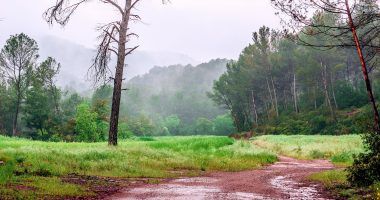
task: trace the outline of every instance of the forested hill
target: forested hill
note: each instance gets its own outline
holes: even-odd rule
[[[173,115],[178,116],[182,123],[190,125],[200,118],[205,118],[211,120],[217,116],[227,112],[219,108],[207,96],[207,92],[210,92],[214,81],[218,79],[226,70],[226,64],[230,61],[225,59],[217,59],[197,66],[187,65],[188,66],[179,65],[175,65],[167,67],[154,67],[146,75],[138,76],[130,80],[127,85],[128,90],[125,94],[123,105],[129,105],[124,107],[124,113],[132,117],[138,117],[142,115],[155,120]]]

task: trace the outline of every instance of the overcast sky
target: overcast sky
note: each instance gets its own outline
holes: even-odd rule
[[[270,0],[171,0],[170,4],[162,5],[160,0],[143,0],[135,12],[142,17],[143,23],[134,24],[132,29],[141,36],[134,41],[140,45],[140,50],[177,52],[188,55],[199,61],[206,61],[213,58],[229,58],[236,59],[241,51],[251,40],[251,34],[264,24],[271,27],[280,28],[279,20],[270,4]],[[94,49],[96,45],[96,38],[98,34],[94,28],[99,24],[112,20],[117,13],[113,9],[98,3],[89,3],[81,7],[65,28],[55,25],[51,28],[42,18],[43,11],[53,4],[56,0],[0,0],[0,43],[1,47],[10,35],[22,32],[26,33],[35,38],[40,38],[46,35],[51,35],[72,41]]]

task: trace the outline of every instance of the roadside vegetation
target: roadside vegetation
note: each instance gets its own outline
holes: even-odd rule
[[[338,167],[346,167],[352,165],[353,161],[353,156],[363,152],[364,148],[360,135],[346,135],[342,136],[320,135],[310,136],[312,135],[293,135],[289,136],[285,135],[266,135],[258,137],[253,140],[254,144],[262,148],[270,151],[278,155],[282,155],[300,159],[328,159]]]

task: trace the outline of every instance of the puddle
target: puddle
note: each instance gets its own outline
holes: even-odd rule
[[[225,173],[223,172],[215,173],[209,177],[180,178],[160,184],[148,184],[134,188],[128,189],[119,194],[109,198],[115,200],[220,200],[275,200],[280,199],[303,200],[326,200],[323,195],[323,191],[319,191],[317,185],[302,184],[299,180],[311,173],[327,169],[332,169],[333,165],[327,161],[320,160],[308,161],[304,161],[288,158],[282,158],[279,162],[260,170],[256,170],[233,173]]]
[[[274,198],[264,197],[255,193],[233,192],[229,193],[223,192],[220,188],[213,186],[208,186],[203,184],[215,183],[219,180],[212,178],[206,178],[198,177],[196,178],[186,178],[178,179],[174,180],[167,184],[151,185],[143,187],[133,189],[128,191],[127,197],[113,198],[115,200],[178,200],[204,200],[217,199],[250,200],[254,199],[261,200],[268,200]],[[191,184],[189,185],[182,185],[184,184]]]
[[[214,183],[218,181],[218,180],[214,178],[200,177],[197,177],[193,178],[185,178],[177,179],[171,182],[178,183],[206,183],[204,184],[210,183]]]
[[[274,178],[270,181],[270,182],[272,186],[280,190],[283,194],[287,195],[286,199],[301,200],[325,200],[325,198],[321,198],[319,195],[316,185],[303,186],[299,183],[292,180],[291,179],[290,177],[286,176],[278,176]]]

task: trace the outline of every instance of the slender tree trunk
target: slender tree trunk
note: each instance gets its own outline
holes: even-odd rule
[[[122,90],[123,72],[125,64],[126,50],[127,34],[129,18],[130,12],[124,14],[120,27],[119,36],[118,53],[118,57],[115,76],[114,79],[114,85],[112,103],[112,107],[110,119],[109,139],[108,144],[111,145],[116,146],[118,142],[118,123],[120,106],[121,94]],[[126,2],[130,5],[125,5],[129,8],[131,5],[131,0]]]
[[[17,97],[16,107],[15,114],[13,121],[13,133],[12,131],[13,136],[17,136],[18,134],[18,130],[17,132],[18,126],[18,118],[20,105],[21,99],[20,94],[18,94]]]
[[[298,105],[297,96],[296,81],[296,74],[294,71],[293,76],[293,90],[294,102],[295,112],[298,113],[299,113]]]
[[[317,110],[317,90],[316,92],[317,89],[316,88],[318,87],[314,86],[314,109]]]
[[[327,67],[325,64],[324,66],[322,62],[321,61],[322,73],[323,81],[325,96],[326,102],[330,110],[331,115],[334,121],[336,119],[335,116],[334,110],[332,106],[328,90],[327,72]]]
[[[253,109],[255,120],[256,127],[257,125],[258,127],[258,116],[256,104],[255,100],[254,93],[255,92],[251,91],[252,97]]]
[[[274,98],[275,108],[276,112],[276,116],[279,117],[278,102],[276,90],[273,78],[273,76],[271,76],[271,81],[273,90]]]
[[[13,136],[17,136],[18,132],[18,117],[20,109],[21,99],[21,69],[22,64],[20,60],[18,71],[18,76],[16,86],[16,91],[17,95],[16,106],[15,115],[13,121],[13,127],[12,134]]]
[[[274,102],[271,89],[268,79],[269,78],[266,78],[268,93],[269,91],[269,95],[272,106],[274,109]]]
[[[355,25],[354,25],[349,5],[348,0],[345,0],[347,15],[348,15],[349,23],[353,37],[359,57],[361,63],[361,67],[366,87],[367,92],[370,102],[371,102],[374,116],[374,127],[376,132],[379,133],[380,131],[379,117],[379,113],[377,108],[376,101],[373,94],[371,84],[369,77],[365,60],[363,55],[362,48],[360,44]]]
[[[265,101],[264,106],[265,104],[265,108],[267,111],[267,119],[270,120],[270,107]]]
[[[338,109],[338,106],[336,98],[334,84],[333,77],[333,73],[331,72],[330,76],[330,80],[331,84],[330,82],[331,86],[332,92],[334,103],[336,109]]]
[[[288,108],[288,101],[286,93],[286,89],[283,90],[284,102],[284,108],[287,112]]]

